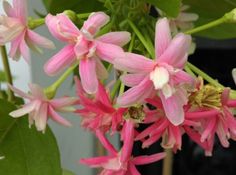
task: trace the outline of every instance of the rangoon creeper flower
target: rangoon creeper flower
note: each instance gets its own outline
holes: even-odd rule
[[[79,102],[78,104],[82,106],[82,108],[75,111],[77,113],[82,117],[82,125],[85,129],[86,128],[95,132],[98,130],[105,132],[109,131],[111,129],[113,133],[119,130],[120,126],[124,123],[123,115],[126,110],[125,108],[120,108],[116,109],[112,106],[112,102],[109,98],[109,96],[106,91],[103,85],[99,84],[98,86],[98,90],[95,95],[94,97],[89,96],[83,89],[79,80],[76,77],[75,82],[76,80],[77,90],[77,94],[79,97]]]
[[[0,17],[0,45],[4,45],[9,42],[11,42],[11,47],[9,55],[15,60],[18,60],[22,54],[24,59],[29,63],[30,57],[29,47],[35,50],[40,51],[38,47],[38,46],[51,49],[52,48],[54,48],[54,44],[49,40],[45,38],[34,32],[28,28],[28,23],[27,19],[28,15],[27,8],[27,0],[13,0],[13,6],[11,6],[8,2],[4,0],[3,3],[3,7],[7,15],[8,16],[2,15]]]
[[[193,141],[199,143],[206,143],[208,144],[206,152],[207,155],[212,155],[213,146],[214,146],[215,135],[217,135],[223,147],[229,147],[229,143],[228,141],[231,137],[231,139],[236,140],[236,120],[231,109],[236,107],[236,100],[232,100],[229,98],[230,88],[225,88],[224,90],[214,87],[210,85],[205,85],[198,90],[193,96],[191,100],[192,104],[199,105],[194,107],[196,112],[200,112],[202,113],[193,119],[201,123],[200,127],[188,128],[188,132],[202,135]],[[216,110],[210,114],[210,110]]]
[[[158,21],[156,25],[155,50],[156,54],[155,61],[140,55],[130,53],[126,53],[126,58],[119,58],[115,59],[115,68],[126,71],[130,74],[122,75],[121,79],[126,86],[132,87],[117,99],[117,103],[122,106],[128,106],[137,103],[142,103],[147,98],[153,95],[153,93],[159,93],[167,118],[175,125],[181,124],[184,120],[184,112],[183,107],[188,101],[187,89],[194,86],[194,78],[182,70],[187,60],[187,54],[191,41],[191,37],[181,33],[177,34],[172,40],[168,20],[164,18]]]
[[[31,126],[34,122],[38,131],[42,131],[44,133],[46,129],[47,121],[49,117],[56,122],[62,125],[67,126],[71,126],[71,123],[65,119],[60,116],[57,112],[72,112],[76,109],[70,106],[74,105],[77,100],[76,98],[72,97],[65,97],[54,99],[51,100],[46,97],[42,88],[35,84],[29,84],[29,86],[31,93],[27,94],[16,88],[12,86],[10,86],[13,91],[20,96],[29,100],[28,104],[23,105],[23,107],[10,113],[12,117],[16,118],[29,114],[29,126]]]
[[[122,135],[123,141],[123,146],[119,152],[115,150],[115,149],[102,133],[101,131],[97,131],[97,136],[103,145],[107,150],[109,154],[110,155],[100,157],[81,159],[80,162],[91,167],[96,168],[102,167],[103,169],[100,174],[101,175],[140,175],[140,174],[136,168],[135,165],[140,165],[149,164],[155,162],[164,158],[165,157],[165,153],[159,153],[147,156],[147,155],[143,156],[133,157],[132,155],[132,151],[134,139],[134,122],[131,120],[127,120],[123,127]]]
[[[147,114],[143,123],[146,124],[152,124],[136,136],[135,140],[139,140],[143,142],[142,147],[144,148],[148,147],[156,142],[161,138],[162,138],[162,144],[161,144],[163,148],[173,148],[174,153],[178,150],[181,150],[182,142],[182,136],[185,132],[183,126],[199,126],[199,122],[192,121],[190,117],[190,119],[188,119],[188,114],[187,116],[182,124],[177,126],[173,125],[167,118],[165,115],[161,101],[159,98],[156,97],[152,99],[146,99],[146,101],[154,107],[156,108],[155,110],[151,110],[147,109],[145,113]],[[194,114],[190,113],[192,117]]]
[[[92,94],[97,92],[98,86],[98,78],[103,79],[107,77],[107,72],[104,66],[101,61],[102,60],[112,63],[115,58],[120,57],[124,57],[124,52],[121,47],[128,43],[130,39],[130,34],[127,32],[111,32],[98,37],[96,35],[102,27],[109,22],[109,16],[102,12],[97,12],[91,14],[80,30],[77,28],[65,14],[58,14],[57,16],[47,15],[46,19],[46,23],[52,35],[59,40],[68,43],[65,47],[55,55],[46,63],[44,68],[45,72],[49,75],[54,75],[58,73],[58,72],[76,62],[76,60],[80,60],[79,69],[80,76],[83,88],[87,93]]]

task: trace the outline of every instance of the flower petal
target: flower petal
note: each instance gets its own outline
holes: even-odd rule
[[[149,97],[153,91],[154,88],[153,87],[152,82],[148,79],[150,78],[146,78],[138,85],[131,88],[122,95],[117,98],[117,104],[123,107],[125,107],[134,104],[138,103],[142,103],[146,100],[145,99]]]
[[[134,74],[125,74],[120,77],[121,80],[126,86],[131,87],[136,86],[142,82],[143,80],[147,75],[140,73],[136,73]]]
[[[126,54],[125,58],[116,58],[114,62],[114,64],[115,68],[121,70],[133,73],[148,73],[153,70],[153,69],[155,65],[154,61],[145,57],[141,55],[130,53],[126,53]]]
[[[109,44],[113,44],[118,46],[122,46],[121,47],[125,45],[130,41],[131,37],[129,32],[123,31],[125,32],[110,32],[103,35],[97,38],[100,42],[108,43]]]
[[[25,93],[19,89],[18,89],[13,86],[9,84],[8,85],[11,89],[13,91],[21,97],[29,99],[33,98],[32,97],[32,96],[26,93]]]
[[[38,103],[37,101],[33,101],[33,102],[26,104],[21,108],[17,110],[13,111],[10,113],[8,114],[11,116],[15,118],[16,118],[26,115],[24,114],[28,114],[34,110],[35,110],[35,109],[38,104]]]
[[[95,43],[97,44],[96,48],[96,55],[101,59],[106,61],[110,63],[113,63],[114,59],[119,58],[124,58],[125,56],[125,54],[122,48],[113,44],[111,44],[100,42],[99,41]]]
[[[59,40],[66,42],[71,42],[75,40],[80,34],[80,32],[79,30],[71,21],[65,14],[61,13],[56,16],[52,16],[51,14],[48,14],[45,19],[45,22],[50,32],[53,36]]]
[[[20,51],[23,57],[27,63],[30,63],[30,57],[31,59],[29,47],[27,45],[24,39],[22,39],[20,45]]]
[[[236,69],[235,67],[232,71],[232,74],[235,85],[236,83]]]
[[[82,59],[80,62],[79,69],[81,80],[82,85],[85,91],[90,94],[96,93],[98,89],[98,81],[96,73],[96,61],[92,58],[88,59]]]
[[[158,59],[157,61],[160,63],[166,63],[175,67],[179,68],[183,68],[184,64],[187,60],[187,59],[186,55],[191,45],[191,38],[189,35],[185,35],[185,34],[180,33],[176,35],[169,45],[169,46],[165,51]],[[181,65],[179,64],[180,62],[181,64]]]
[[[44,37],[30,30],[27,30],[27,35],[29,39],[30,39],[32,43],[44,48],[52,49],[56,47],[55,46],[52,41],[51,41]]]
[[[27,24],[28,11],[27,8],[27,0],[13,0],[13,6],[16,17],[21,20],[23,24]]]
[[[13,7],[9,4],[10,3],[5,0],[3,0],[3,6],[5,13],[6,11],[7,16],[12,17],[14,17],[15,13],[13,8],[11,8]]]
[[[166,116],[173,125],[177,126],[184,122],[184,114],[183,105],[179,99],[176,94],[175,94],[170,97],[166,99],[166,98],[161,92],[160,95],[165,112]]]
[[[103,12],[94,12],[96,13],[91,13],[91,14],[87,20],[85,21],[81,30],[82,32],[86,34],[88,33],[93,36],[99,31],[101,27],[102,27],[106,24],[107,24],[110,19],[110,17]]]
[[[158,161],[162,159],[166,156],[166,153],[162,152],[164,153],[159,153],[147,156],[147,155],[135,157],[133,158],[132,163],[134,163],[136,165],[143,165],[152,163]]]
[[[71,65],[75,60],[74,46],[72,45],[67,45],[49,60],[48,61],[45,65],[44,67],[44,71],[49,75],[51,76],[55,75],[61,71],[62,70]]]
[[[108,78],[108,74],[107,70],[103,64],[99,59],[95,58],[94,58],[96,62],[96,71],[97,77],[101,80],[107,79]]]
[[[169,22],[167,18],[163,18],[163,19],[158,20],[156,24],[156,29],[155,44],[155,48],[156,58],[159,58],[165,51],[168,47],[171,41],[171,34],[169,24]]]
[[[56,112],[50,105],[49,107],[49,114],[53,120],[62,125],[68,127],[72,126],[72,124],[67,120],[62,117],[57,113]]]

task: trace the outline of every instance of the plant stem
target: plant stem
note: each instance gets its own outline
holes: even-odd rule
[[[211,84],[217,87],[224,88],[224,86],[217,81],[201,70],[192,64],[188,62],[187,65],[191,70],[202,77],[204,78],[202,79],[204,79]]]
[[[126,21],[128,22],[130,26],[133,30],[139,39],[146,49],[153,59],[155,58],[154,51],[152,49],[153,47],[149,45],[145,38],[141,33],[139,30],[132,21],[128,20]]]
[[[0,46],[2,60],[4,69],[4,71],[6,75],[7,82],[11,85],[13,85],[12,75],[11,72],[8,60],[7,52],[6,51],[6,47],[4,46]],[[8,100],[11,101],[15,100],[14,99],[14,94],[12,90],[8,87],[9,96]]]
[[[50,99],[52,99],[55,95],[57,90],[60,86],[67,78],[79,64],[79,61],[77,62],[72,66],[65,71],[54,83],[45,89],[44,89],[46,96]]]
[[[173,154],[172,149],[165,149],[166,157],[164,158],[163,165],[162,175],[172,175],[172,171],[173,167],[172,169],[173,161]]]
[[[121,82],[119,78],[114,85],[114,86],[111,92],[111,100],[114,100],[116,94],[121,84]]]
[[[200,32],[207,29],[215,27],[224,23],[228,21],[226,19],[224,16],[216,20],[211,22],[195,28],[185,32],[185,34],[191,34],[189,35]]]
[[[77,17],[81,19],[86,18],[88,18],[89,17],[91,13],[80,13],[82,14],[77,14]]]

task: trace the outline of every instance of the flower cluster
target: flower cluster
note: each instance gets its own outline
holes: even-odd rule
[[[70,122],[60,116],[57,112],[72,112],[80,116],[82,127],[95,134],[108,152],[107,156],[92,158],[81,159],[81,163],[94,168],[102,168],[100,175],[139,175],[136,165],[148,164],[164,158],[166,153],[157,153],[149,155],[134,157],[132,153],[133,146],[136,141],[142,142],[142,147],[146,148],[161,139],[163,148],[168,148],[174,151],[181,150],[182,142],[182,136],[185,134],[205,150],[206,155],[212,155],[215,137],[217,135],[223,147],[229,147],[229,139],[236,139],[236,121],[232,110],[236,107],[236,100],[230,99],[230,89],[217,87],[210,84],[204,84],[203,80],[184,70],[186,65],[192,40],[191,36],[183,33],[178,33],[172,37],[171,22],[166,18],[161,18],[156,22],[154,58],[150,58],[139,53],[126,52],[125,46],[131,39],[129,31],[114,31],[101,34],[101,30],[109,21],[109,16],[102,12],[92,13],[79,29],[65,13],[55,15],[48,14],[45,19],[45,23],[53,37],[65,43],[64,47],[47,62],[44,67],[46,74],[53,76],[65,72],[57,82],[45,89],[35,84],[29,84],[30,93],[25,93],[10,85],[11,90],[29,101],[19,109],[10,113],[11,117],[18,117],[28,114],[29,118],[29,125],[35,123],[37,130],[45,132],[47,122],[49,118],[65,126],[71,126]],[[26,0],[13,0],[13,7],[5,1],[3,3],[7,16],[0,16],[0,45],[11,42],[10,56],[15,59],[22,55],[28,62],[29,58],[29,47],[34,49],[38,46],[53,48],[53,43],[30,30],[27,20]],[[56,91],[64,79],[75,69],[79,68],[79,76],[75,77],[76,93],[78,97],[68,97],[54,98]],[[112,92],[105,85],[104,80],[107,80],[111,72],[107,65],[114,67],[114,71],[118,72]],[[120,134],[123,145],[121,149],[115,149],[108,140],[107,135]],[[186,21],[198,18],[193,15],[188,16],[183,14],[178,17]],[[147,128],[142,131],[137,130],[140,124],[148,124]],[[235,70],[233,74],[235,79]]]

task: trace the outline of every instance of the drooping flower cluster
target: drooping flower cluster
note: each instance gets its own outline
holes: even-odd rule
[[[230,88],[219,88],[208,84],[184,71],[191,43],[191,36],[181,33],[174,35],[171,31],[172,22],[165,18],[159,19],[156,24],[155,35],[155,58],[148,58],[140,54],[125,51],[124,47],[130,40],[130,33],[125,31],[116,31],[100,35],[101,30],[109,21],[109,16],[102,12],[95,12],[90,15],[80,29],[63,13],[55,15],[48,14],[45,19],[46,25],[53,36],[67,45],[47,61],[44,67],[45,72],[51,76],[58,74],[62,71],[66,71],[53,85],[43,89],[35,84],[30,84],[30,93],[25,93],[12,86],[9,87],[18,95],[29,101],[19,109],[10,113],[14,118],[29,115],[29,125],[35,124],[37,130],[45,132],[48,119],[50,118],[60,124],[70,126],[70,122],[60,116],[57,112],[72,112],[80,116],[82,127],[94,133],[108,152],[108,156],[81,159],[81,163],[94,168],[102,168],[100,175],[139,175],[136,165],[149,164],[164,158],[164,153],[133,157],[132,152],[133,146],[136,141],[141,141],[144,149],[161,139],[163,148],[168,148],[176,152],[182,148],[182,136],[185,134],[205,150],[206,155],[212,155],[215,136],[217,135],[223,147],[229,147],[229,139],[236,139],[236,121],[232,111],[236,106],[236,100],[230,99]],[[34,48],[38,45],[50,48],[54,44],[29,29],[27,19],[26,1],[13,0],[13,8],[4,0],[4,8],[8,16],[0,16],[0,45],[10,41],[12,45],[10,54],[14,59],[21,54],[25,59],[29,61],[29,53],[28,46]],[[58,86],[73,70],[78,65],[79,69],[79,76],[75,78],[76,90],[77,97],[70,97],[54,98]],[[114,71],[119,73],[111,94],[105,87],[104,82],[108,77],[110,73],[104,62],[114,67]],[[121,149],[115,149],[108,140],[107,135],[120,134],[123,145]],[[185,22],[198,17],[181,13],[178,17]],[[138,131],[139,124],[149,124],[147,128],[142,131]],[[78,105],[76,111],[72,106]],[[235,70],[232,75],[235,79]]]

